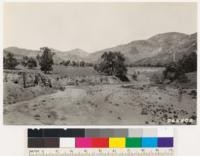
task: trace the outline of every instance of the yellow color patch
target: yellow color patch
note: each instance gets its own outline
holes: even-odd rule
[[[109,138],[109,148],[124,148],[125,146],[125,138],[120,137],[118,138]]]

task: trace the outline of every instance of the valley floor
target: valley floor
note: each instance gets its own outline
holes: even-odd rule
[[[131,83],[129,84],[118,84],[86,86],[66,86],[65,90],[47,95],[42,95],[33,99],[9,105],[4,105],[4,124],[21,125],[26,124],[41,125],[39,124],[58,125],[130,125],[140,125],[147,124],[151,125],[164,124],[196,124],[196,98],[188,94],[191,90],[189,89],[185,90],[181,95],[176,87],[166,86],[137,83]],[[171,123],[172,119],[176,119],[176,123]],[[188,123],[187,119],[192,119],[192,123]]]

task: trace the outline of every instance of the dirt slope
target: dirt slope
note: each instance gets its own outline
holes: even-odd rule
[[[139,124],[170,124],[167,119],[174,118],[180,119],[195,118],[196,116],[196,99],[186,93],[178,97],[178,91],[176,88],[168,87],[161,87],[157,86],[132,84],[133,85],[104,85],[90,86],[74,87],[70,86],[66,87],[65,91],[59,91],[56,93],[49,95],[44,95],[31,100],[17,103],[14,105],[6,105],[4,108],[4,124],[45,124],[68,125],[74,125],[78,124],[83,125],[107,125],[112,124],[116,125]],[[195,122],[191,124],[195,124]]]

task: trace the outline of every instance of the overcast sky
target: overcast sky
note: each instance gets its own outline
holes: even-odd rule
[[[106,48],[129,42],[134,40],[145,39],[159,33],[172,32],[180,32],[190,34],[197,31],[197,7],[195,3],[6,3],[4,6],[4,47],[14,46],[31,49],[38,49],[43,46],[49,46],[49,47],[64,51],[70,50],[76,48],[80,48],[89,52],[92,52]]]

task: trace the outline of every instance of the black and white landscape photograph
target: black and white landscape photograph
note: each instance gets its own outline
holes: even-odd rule
[[[197,120],[197,4],[193,2],[160,2],[104,3],[56,3],[42,3],[8,2],[4,3],[3,42],[3,119],[5,125],[195,125]]]

